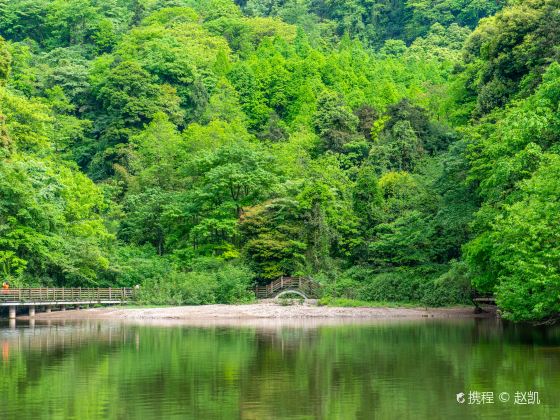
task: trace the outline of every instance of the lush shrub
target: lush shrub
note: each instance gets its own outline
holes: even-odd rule
[[[253,276],[250,270],[242,266],[237,266],[227,265],[214,273],[215,282],[217,286],[215,292],[216,298],[216,302],[221,303],[239,303],[252,301],[255,297],[252,290]]]
[[[358,296],[359,300],[372,301],[411,302],[420,302],[422,297],[422,290],[421,292],[422,281],[416,277],[412,276],[405,270],[396,270],[391,272],[381,273],[373,277],[370,282],[359,289]]]
[[[432,265],[415,268],[397,268],[387,272],[377,273],[370,269],[362,267],[355,267],[341,274],[340,278],[326,286],[326,295],[334,297],[351,299],[368,302],[385,302],[416,303],[431,306],[444,306],[458,304],[469,303],[471,289],[467,271],[464,264],[454,263],[449,266]]]
[[[169,259],[157,255],[153,247],[149,246],[140,247],[124,246],[120,246],[115,248],[111,255],[111,270],[108,275],[110,278],[110,284],[125,287],[131,287],[164,278],[168,276],[174,271],[174,267],[172,263]]]
[[[346,307],[366,307],[381,308],[404,307],[414,307],[417,306],[413,303],[391,302],[370,302],[346,298],[327,297],[320,298],[318,302],[319,306]]]
[[[471,280],[466,263],[453,261],[450,265],[449,270],[433,280],[425,284],[422,302],[430,306],[442,306],[456,304],[470,304],[472,296],[473,290],[471,286]]]
[[[252,289],[253,273],[242,265],[224,264],[206,260],[193,263],[192,270],[187,272],[173,271],[166,276],[155,279],[148,279],[143,282],[137,299],[139,303],[161,305],[195,305],[219,303],[232,303],[251,302],[255,297]]]
[[[155,281],[145,282],[141,288],[138,297],[139,302],[143,303],[161,305],[194,305],[215,303],[215,280],[211,274],[192,272],[186,273],[174,272],[169,276]]]
[[[343,272],[338,272],[322,273],[322,275],[314,276],[314,279],[320,282],[324,287],[323,291],[325,296],[338,297],[343,297],[351,299],[358,299],[359,289],[371,279],[376,274],[373,270],[369,268],[361,266],[355,266]]]

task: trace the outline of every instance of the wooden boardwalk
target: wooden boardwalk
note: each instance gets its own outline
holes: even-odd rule
[[[134,289],[130,288],[17,288],[15,289],[0,289],[0,307],[9,307],[9,319],[14,319],[16,315],[16,308],[21,307],[29,307],[29,316],[34,316],[36,307],[44,307],[47,312],[50,312],[53,307],[59,307],[64,311],[68,305],[77,307],[97,304],[106,305],[116,305],[126,303],[133,298]]]
[[[277,298],[280,294],[289,293],[295,293],[300,295],[305,298],[317,298],[320,294],[321,286],[314,280],[304,277],[281,277],[264,286],[257,286],[255,289],[255,293],[258,299]]]

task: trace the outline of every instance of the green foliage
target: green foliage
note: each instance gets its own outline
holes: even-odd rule
[[[0,0],[0,271],[16,284],[81,285],[141,285],[144,302],[186,304],[245,301],[252,282],[265,283],[283,274],[320,276],[332,295],[371,301],[394,301],[441,305],[466,302],[471,281],[479,291],[495,292],[507,316],[518,321],[554,317],[559,310],[553,300],[557,293],[554,176],[560,151],[558,36],[559,0],[501,2],[470,0],[349,1],[115,0]]]
[[[6,79],[7,79],[10,72],[11,66],[11,54],[8,45],[4,39],[0,36],[0,84],[4,84]]]
[[[556,151],[560,124],[556,110],[560,101],[560,66],[554,63],[543,77],[543,82],[535,94],[499,115],[500,121],[493,126],[482,125],[473,129],[471,134],[470,155],[471,163],[470,180],[478,184],[478,192],[484,201],[476,216],[474,227],[477,235],[465,248],[467,258],[475,275],[474,280],[477,287],[488,291],[492,290],[498,285],[500,268],[496,265],[493,230],[497,220],[505,217],[504,207],[514,205],[523,199],[520,189],[522,184],[533,177],[548,160],[548,152]],[[484,132],[484,136],[479,135],[480,131]]]
[[[492,246],[491,260],[497,270],[497,281],[496,292],[499,304],[506,316],[515,320],[527,320],[551,318],[560,313],[560,272],[556,262],[560,257],[559,203],[560,187],[558,180],[560,173],[560,157],[556,155],[545,155],[541,166],[530,179],[521,183],[519,200],[505,208],[504,214],[497,218],[491,234]]]
[[[399,40],[410,41],[426,34],[435,23],[444,26],[456,24],[466,27],[474,28],[480,19],[493,14],[502,8],[503,2],[471,0],[413,0],[388,2],[384,0],[332,1],[320,0],[316,1],[306,0],[301,1],[257,0],[246,0],[244,9],[247,14],[254,16],[280,16],[291,23],[295,23],[305,28],[308,33],[314,34],[318,32],[325,35],[333,31],[340,36],[344,34],[357,38],[370,45],[381,46],[385,40]]]
[[[317,99],[317,111],[314,117],[314,126],[323,143],[323,151],[343,152],[345,145],[353,140],[356,133],[359,120],[353,113],[351,109],[344,103],[338,95],[332,92],[325,92]]]
[[[244,213],[241,220],[240,229],[245,240],[244,252],[254,271],[260,279],[272,280],[282,276],[298,272],[305,263],[305,251],[307,246],[304,240],[304,227],[301,220],[298,216],[299,212],[298,204],[296,200],[277,199],[249,209]]]
[[[357,266],[343,273],[333,282],[327,285],[327,294],[339,298],[370,302],[395,302],[407,304],[419,304],[427,306],[446,306],[460,304],[469,304],[472,294],[466,269],[461,263],[456,263],[449,266],[427,265],[417,268],[400,268],[379,273],[372,269]]]
[[[70,285],[75,284],[94,285],[99,284],[99,276],[109,267],[106,252],[103,248],[110,238],[99,213],[104,209],[104,202],[99,190],[83,175],[66,168],[28,158],[24,160],[16,155],[4,161],[0,168],[0,188],[2,192],[0,203],[0,244],[5,275],[9,277],[25,277],[25,281],[35,283],[37,278],[48,284],[56,284],[64,280]]]
[[[516,2],[491,18],[485,19],[469,38],[466,48],[468,66],[467,70],[469,82],[468,86],[476,95],[476,115],[484,115],[497,107],[503,106],[512,98],[525,96],[533,91],[540,82],[545,69],[552,62],[560,58],[557,46],[560,41],[560,34],[557,29],[560,25],[560,17],[557,12],[560,4],[557,0],[530,0],[522,2]]]
[[[174,270],[174,265],[172,260],[159,257],[152,246],[147,245],[142,247],[136,246],[128,246],[121,244],[111,252],[111,256],[110,272],[108,276],[111,280],[111,284],[121,287],[134,287],[139,285],[157,281],[169,277]]]
[[[250,288],[252,283],[252,273],[242,266],[220,265],[216,269],[212,270],[207,267],[194,267],[193,271],[185,272],[173,271],[164,277],[148,280],[143,283],[138,296],[138,302],[145,304],[170,305],[195,305],[219,303],[240,303],[249,302],[254,299],[254,294]]]
[[[327,296],[322,298],[318,301],[319,306],[344,307],[352,307],[365,308],[369,307],[378,308],[400,308],[405,307],[409,308],[413,308],[423,305],[420,303],[416,303],[388,302],[377,302],[365,301],[353,299]]]
[[[216,288],[215,279],[211,275],[204,273],[178,273],[174,272],[166,278],[151,282],[141,287],[140,292],[137,298],[138,302],[144,304],[167,305],[192,305],[211,304],[216,303],[214,291]]]
[[[412,10],[412,15],[406,26],[407,34],[411,40],[424,34],[431,25],[438,24],[445,26],[455,23],[459,25],[474,28],[481,18],[492,15],[502,7],[501,2],[469,0],[410,0],[406,3]]]

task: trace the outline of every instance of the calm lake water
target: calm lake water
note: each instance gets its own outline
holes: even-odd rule
[[[186,419],[270,419],[275,418],[298,419],[316,418],[323,419],[449,419],[453,418],[560,419],[560,328],[528,328],[503,324],[495,320],[387,321],[363,324],[319,325],[305,321],[298,325],[261,322],[257,325],[230,326],[130,325],[98,322],[35,324],[19,321],[16,327],[0,323],[0,419]],[[514,403],[515,392],[539,392],[540,405],[519,405]],[[494,404],[469,405],[468,392],[494,392]],[[465,404],[457,403],[456,393],[465,392]],[[506,392],[511,396],[509,402],[500,402],[499,395]]]

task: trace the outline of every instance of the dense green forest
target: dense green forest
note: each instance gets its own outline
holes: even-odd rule
[[[141,284],[145,301],[156,303],[238,302],[251,299],[250,286],[284,275],[310,275],[322,282],[328,295],[370,301],[419,302],[429,306],[467,303],[473,290],[495,293],[505,316],[515,320],[551,319],[560,311],[560,0],[162,0],[0,0],[0,272],[15,285],[122,286]]]

